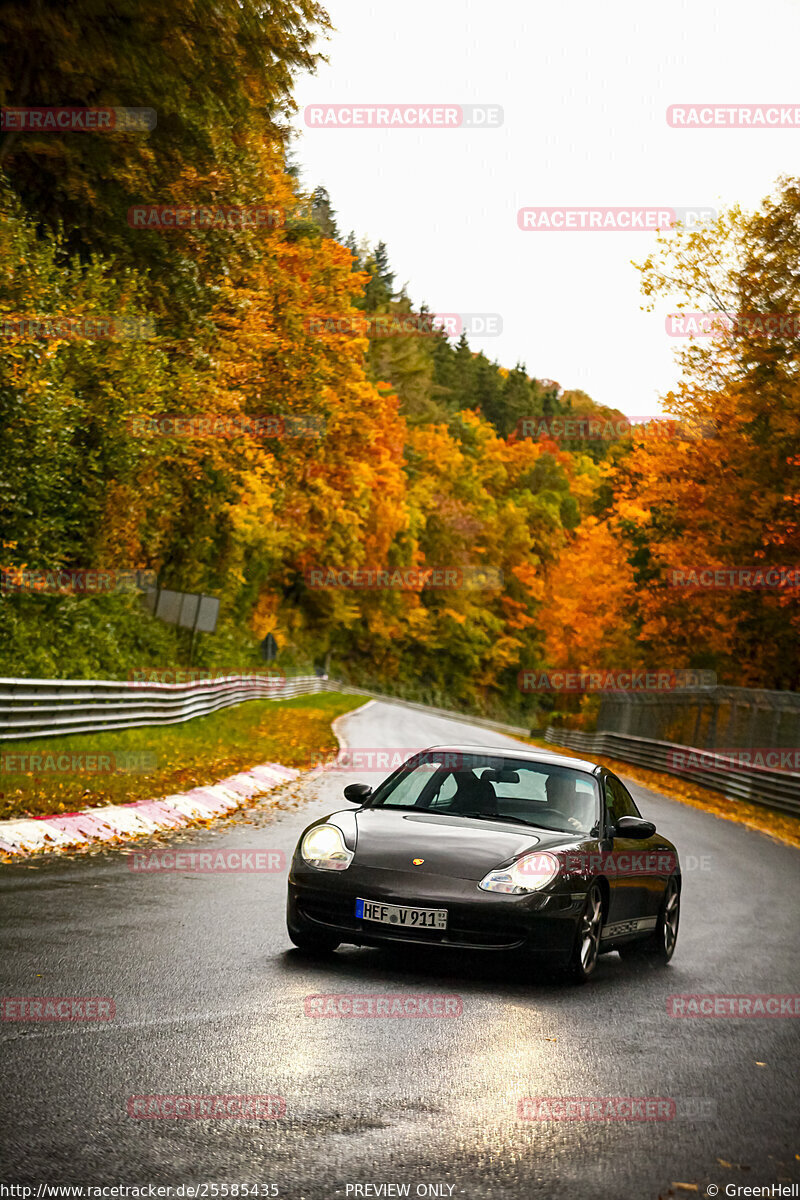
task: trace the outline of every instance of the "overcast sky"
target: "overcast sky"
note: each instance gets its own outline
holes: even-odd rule
[[[677,129],[667,126],[667,106],[682,103],[800,103],[800,7],[795,0],[676,1],[655,7],[638,0],[578,0],[549,4],[518,0],[458,0],[457,5],[439,0],[328,0],[335,31],[325,47],[330,63],[299,79],[295,95],[300,105],[404,103],[493,104],[503,106],[504,124],[496,129],[307,128],[301,111],[295,152],[307,189],[321,183],[329,190],[342,232],[386,241],[398,283],[406,282],[412,299],[438,312],[500,313],[502,335],[469,340],[507,367],[521,360],[533,376],[551,378],[633,416],[659,412],[659,397],[675,383],[674,341],[665,332],[666,301],[652,314],[643,313],[638,274],[629,260],[644,258],[656,235],[645,231],[522,232],[516,214],[522,206],[694,207],[717,210],[734,202],[755,207],[780,174],[796,171],[800,162],[800,129]]]

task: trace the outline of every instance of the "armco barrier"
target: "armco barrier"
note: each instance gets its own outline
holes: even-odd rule
[[[271,682],[248,676],[230,676],[219,679],[181,684],[145,684],[137,682],[100,680],[55,680],[0,678],[0,740],[23,739],[180,723],[254,698],[280,699],[327,690],[329,683],[313,675]]]
[[[0,740],[15,740],[181,723],[251,699],[280,700],[302,695],[333,691],[373,698],[512,734],[526,734],[529,730],[465,714],[404,701],[317,676],[298,676],[272,682],[255,677],[233,675],[219,679],[181,684],[170,684],[101,680],[65,680],[0,678]]]
[[[606,731],[590,733],[551,727],[546,730],[546,742],[591,755],[602,755],[686,779],[718,792],[733,800],[743,800],[795,815],[800,815],[800,773],[754,766],[743,769],[733,763],[725,769],[675,765],[675,757],[704,757],[703,751],[675,743],[654,740]]]

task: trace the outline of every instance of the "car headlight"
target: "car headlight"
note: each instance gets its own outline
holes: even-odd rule
[[[519,894],[540,890],[553,880],[559,874],[561,863],[554,855],[544,852],[525,855],[508,867],[495,869],[486,875],[479,885],[482,890],[512,894]]]
[[[323,824],[312,829],[303,838],[301,844],[301,855],[304,861],[311,866],[324,870],[344,870],[348,868],[354,856],[353,852],[346,847],[341,831],[333,825]]]

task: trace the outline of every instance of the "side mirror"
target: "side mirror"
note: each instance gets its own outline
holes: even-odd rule
[[[364,783],[353,783],[345,786],[343,793],[345,798],[350,802],[356,804],[363,804],[372,792],[372,787]]]
[[[651,822],[637,816],[622,816],[616,823],[613,830],[614,836],[639,840],[643,840],[653,836],[656,832],[656,826]]]

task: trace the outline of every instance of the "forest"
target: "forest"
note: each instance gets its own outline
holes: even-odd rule
[[[682,345],[680,385],[662,399],[665,420],[640,429],[576,389],[536,375],[536,364],[499,365],[397,285],[389,248],[340,229],[333,197],[321,186],[303,187],[291,126],[293,77],[314,66],[328,17],[313,0],[154,3],[94,5],[85,0],[46,14],[14,0],[3,8],[16,51],[0,64],[2,105],[153,111],[156,123],[120,120],[79,132],[20,127],[6,113],[0,141],[0,671],[4,676],[125,678],[139,668],[189,666],[234,672],[259,666],[263,639],[273,634],[282,672],[320,670],[361,686],[470,711],[509,715],[591,706],[591,699],[521,691],[521,672],[608,670],[706,671],[730,686],[799,689],[797,566],[800,562],[800,365],[795,322],[723,321]],[[645,305],[680,296],[679,309],[716,314],[797,314],[800,288],[800,179],[781,178],[755,213],[731,208],[700,229],[660,233],[638,268]],[[218,629],[196,637],[152,617],[135,587],[96,592],[19,586],[20,573],[88,570],[153,573],[160,587],[220,598]],[[675,587],[676,570],[781,568],[781,586]]]

